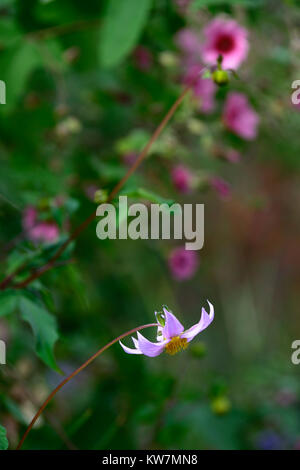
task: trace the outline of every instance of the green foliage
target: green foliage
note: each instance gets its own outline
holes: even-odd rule
[[[0,450],[6,450],[8,447],[8,441],[6,435],[6,431],[4,427],[0,425]]]
[[[10,289],[3,291],[0,292],[0,317],[7,315],[13,312],[15,309],[17,305],[17,301],[18,297],[16,291],[14,290],[8,290]]]
[[[117,343],[65,386],[47,408],[50,420],[42,419],[25,442],[25,449],[66,449],[70,443],[81,449],[177,449],[261,449],[260,434],[269,428],[279,436],[285,449],[299,448],[300,425],[299,406],[300,395],[299,368],[290,362],[291,344],[300,330],[299,305],[299,219],[296,209],[299,189],[300,149],[299,143],[300,111],[291,102],[291,83],[299,78],[299,45],[296,38],[300,20],[299,2],[267,0],[194,0],[186,9],[178,0],[62,0],[48,1],[0,0],[0,79],[6,83],[6,105],[0,104],[0,282],[17,271],[7,289],[0,291],[0,340],[5,342],[7,364],[0,367],[0,421],[4,426],[12,448],[36,409],[64,375],[71,373],[107,342],[137,325],[155,321],[154,313],[166,303],[187,329],[199,320],[201,308],[208,298],[215,306],[215,319],[211,327],[192,341],[186,351],[173,357],[164,354],[154,359],[126,355]],[[105,200],[115,185],[123,178],[185,86],[184,77],[191,63],[200,59],[205,26],[223,12],[248,30],[249,53],[235,74],[230,70],[228,86],[217,89],[211,112],[204,112],[200,85],[188,93],[138,169],[132,174],[119,194],[127,195],[130,203],[205,203],[205,241],[203,250],[196,254],[197,269],[192,277],[180,282],[172,271],[171,254],[185,242],[178,240],[99,240],[96,235],[95,205]],[[229,94],[243,93],[260,118],[257,137],[250,141],[232,133],[224,124],[224,106]],[[37,222],[56,229],[58,237],[36,239],[26,225],[25,209],[34,208]],[[191,56],[179,47],[180,30],[191,30],[200,43]],[[70,236],[89,217],[92,221],[56,260],[51,269],[42,270]],[[190,188],[182,188],[174,176],[174,169],[187,169]],[[225,199],[211,182],[227,183],[230,194]],[[21,290],[19,285],[35,272],[43,274]],[[4,430],[0,426],[0,448],[8,448]],[[155,342],[157,332],[150,328],[142,334]],[[66,432],[68,441],[52,425],[56,420]],[[207,68],[201,77],[211,80],[213,71]],[[118,223],[128,216],[117,207]]]
[[[4,80],[7,85],[7,106],[1,110],[5,111],[11,110],[17,102],[24,90],[30,75],[37,66],[42,64],[42,62],[39,50],[36,44],[28,40],[21,39],[18,43],[14,45],[4,52],[1,57],[0,62],[1,69],[3,70],[1,78]]]
[[[116,66],[126,57],[136,44],[146,23],[147,17],[150,11],[152,0],[110,0],[107,4],[106,12],[103,20],[103,24],[100,30],[100,36],[99,51],[101,64],[105,67],[112,67]]]
[[[56,321],[52,315],[50,315],[44,307],[35,301],[22,295],[19,300],[19,305],[21,316],[24,321],[28,322],[31,327],[35,337],[35,346],[37,354],[45,363],[54,370],[61,372],[55,361],[53,350],[55,344],[59,336],[57,329]]]

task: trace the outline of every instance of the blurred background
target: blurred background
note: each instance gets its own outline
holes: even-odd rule
[[[129,329],[154,321],[154,312],[166,304],[187,328],[198,321],[207,298],[215,305],[215,319],[211,326],[194,340],[187,350],[175,356],[162,355],[156,358],[126,355],[117,343],[68,384],[51,403],[26,440],[25,449],[300,449],[300,367],[291,363],[291,343],[300,337],[299,302],[300,263],[299,228],[300,106],[291,104],[292,82],[300,78],[300,6],[297,0],[88,0],[0,0],[0,78],[6,84],[5,104],[0,104],[0,211],[1,281],[11,275],[13,279],[0,290],[0,339],[6,342],[7,365],[0,365],[0,448],[15,448],[24,430],[46,396],[67,375],[110,340]],[[202,251],[185,252],[183,240],[98,240],[94,220],[45,274],[22,289],[19,285],[37,268],[43,267],[72,231],[97,208],[97,201],[122,178],[187,83],[192,89],[138,171],[130,179],[123,191],[131,201],[205,203],[205,242]],[[223,56],[222,66],[229,71],[229,83],[219,88],[208,73],[204,78],[198,73],[206,65],[214,67],[219,53]],[[147,338],[154,339],[155,331],[144,331]]]

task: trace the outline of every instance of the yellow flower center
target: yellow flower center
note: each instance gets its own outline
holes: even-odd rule
[[[180,336],[176,336],[171,339],[166,346],[165,349],[168,354],[173,355],[179,352],[180,351],[184,350],[188,347],[188,343],[186,338],[181,338]]]

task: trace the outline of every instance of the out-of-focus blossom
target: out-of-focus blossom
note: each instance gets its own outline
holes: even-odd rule
[[[201,317],[198,323],[197,323],[187,330],[184,330],[183,326],[175,316],[167,308],[163,307],[163,313],[155,314],[158,321],[157,343],[152,342],[147,339],[137,331],[137,339],[133,337],[132,338],[135,347],[134,349],[127,347],[120,342],[120,344],[124,351],[129,354],[143,354],[149,357],[154,357],[159,355],[164,351],[171,355],[187,348],[188,344],[193,338],[210,325],[214,318],[214,306],[208,301],[210,310],[209,315],[204,308],[202,308]]]
[[[88,198],[89,199],[94,202],[94,200],[95,192],[99,189],[97,185],[95,184],[86,184],[84,188],[84,192],[85,194]]]
[[[191,189],[191,185],[193,177],[189,169],[182,165],[178,165],[172,169],[172,174],[171,172],[172,180],[172,181],[174,185],[177,190],[183,193],[188,193]]]
[[[197,253],[192,250],[187,250],[183,247],[178,247],[173,250],[170,255],[168,261],[169,268],[173,277],[180,281],[187,280],[193,277],[197,269],[198,265],[198,260]]]
[[[244,94],[236,92],[232,92],[228,94],[225,105],[223,115],[223,120],[226,127],[234,133],[247,140],[253,140],[257,135],[257,128],[259,121],[259,116],[253,109],[250,105],[247,98]]]
[[[201,74],[204,68],[199,64],[190,64],[184,77],[184,83],[192,86],[193,90],[194,96],[198,101],[200,110],[205,113],[209,113],[212,112],[215,106],[215,95],[217,88],[216,84],[209,78],[202,78]]]
[[[188,28],[184,28],[177,33],[175,37],[175,41],[177,45],[181,50],[183,53],[187,55],[192,57],[197,56],[200,58],[199,55],[201,46],[200,45],[200,41],[196,33],[190,29]]]
[[[53,242],[58,238],[59,234],[59,230],[57,224],[54,222],[42,221],[38,221],[37,216],[38,216],[37,212],[35,208],[30,206],[24,210],[22,224],[28,238],[35,242],[42,242],[49,243]]]
[[[218,415],[223,415],[229,412],[231,408],[231,403],[229,399],[225,396],[220,396],[213,399],[211,404],[211,408],[214,413]]]
[[[211,186],[217,193],[220,198],[224,200],[230,198],[231,196],[231,189],[229,184],[223,179],[215,176],[210,178],[209,182]]]
[[[237,163],[239,162],[241,157],[240,153],[236,150],[232,148],[230,148],[226,150],[224,154],[225,158],[231,163]]]
[[[258,436],[256,442],[258,449],[263,450],[282,450],[284,447],[284,442],[281,436],[276,432],[272,430],[263,430]]]
[[[214,82],[210,79],[206,78],[201,78],[196,81],[194,88],[194,95],[198,98],[200,109],[203,113],[208,113],[212,112],[215,106],[215,100],[216,86]]]
[[[153,56],[151,52],[147,47],[143,46],[139,46],[134,50],[133,55],[133,57],[136,65],[140,70],[144,71],[148,71],[151,67],[153,63]]]
[[[223,60],[222,65],[224,69],[237,69],[247,56],[249,47],[247,30],[241,26],[235,21],[231,19],[216,18],[209,23],[204,30],[205,42],[202,48],[202,58],[205,63],[215,65],[219,56],[222,55]]]

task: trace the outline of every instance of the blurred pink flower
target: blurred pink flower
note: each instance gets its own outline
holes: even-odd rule
[[[152,54],[150,50],[144,46],[139,46],[134,50],[133,55],[136,65],[140,70],[144,71],[148,71],[151,67],[153,63],[153,58]]]
[[[177,33],[175,37],[175,41],[177,45],[181,50],[184,53],[191,56],[199,55],[200,49],[200,42],[198,37],[195,32],[190,29],[186,28],[182,29]]]
[[[122,156],[124,164],[127,166],[131,167],[137,159],[138,155],[136,152],[128,152]]]
[[[236,92],[232,92],[228,94],[225,105],[223,115],[223,119],[225,124],[227,128],[236,134],[243,138],[247,140],[251,140],[255,139],[257,132],[257,128],[259,121],[259,117],[258,115],[249,104],[247,97],[241,93]]]
[[[239,162],[241,157],[240,153],[236,150],[232,148],[229,148],[225,153],[225,158],[231,163],[237,163]]]
[[[191,187],[192,175],[189,169],[182,165],[178,165],[172,169],[172,174],[171,172],[172,180],[172,181],[175,187],[179,192],[186,193],[190,191]]]
[[[200,110],[205,113],[209,113],[212,112],[215,106],[215,94],[217,89],[217,85],[209,78],[202,78],[201,73],[204,67],[199,64],[190,64],[187,69],[186,75],[184,77],[184,83],[188,85],[192,85],[193,89],[194,96],[198,101]]]
[[[231,191],[230,186],[226,181],[219,177],[214,177],[210,178],[210,183],[211,187],[215,190],[221,199],[229,199],[231,196]]]
[[[59,235],[59,230],[57,225],[53,222],[37,221],[37,212],[35,208],[30,206],[24,210],[22,223],[25,231],[29,239],[36,242],[45,242],[47,243],[55,241]]]
[[[195,273],[198,266],[198,261],[196,252],[191,250],[187,250],[183,247],[178,247],[173,250],[170,255],[168,260],[169,268],[174,278],[180,281],[185,280],[192,278]]]
[[[204,34],[206,39],[202,49],[202,58],[205,63],[210,64],[216,64],[219,55],[222,55],[223,59],[222,66],[226,69],[237,69],[247,56],[249,47],[247,36],[248,34],[246,29],[241,26],[234,20],[222,18],[216,18],[209,23],[204,30]]]

